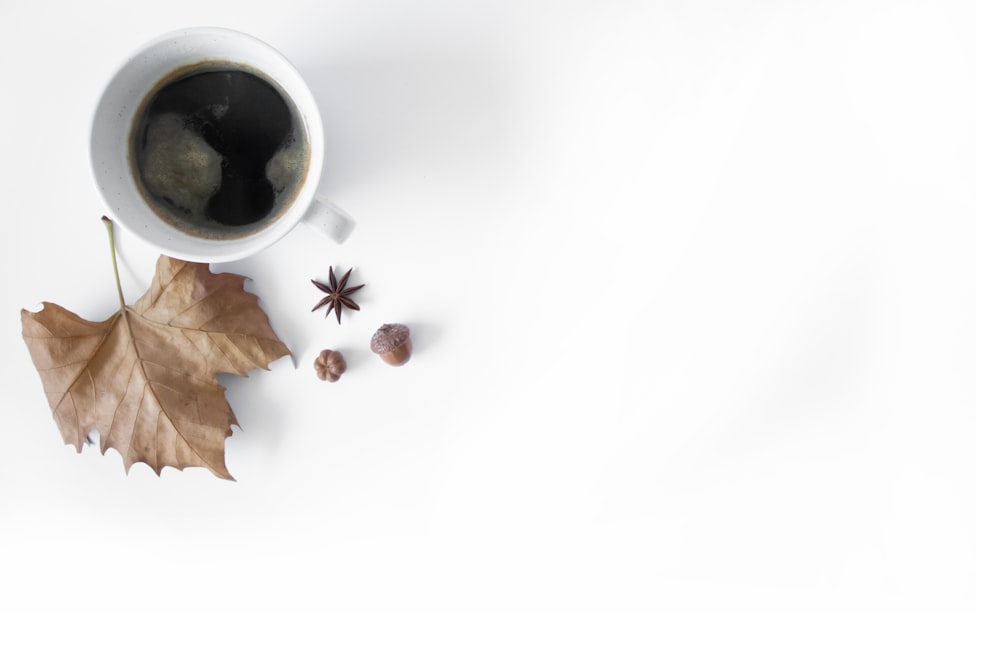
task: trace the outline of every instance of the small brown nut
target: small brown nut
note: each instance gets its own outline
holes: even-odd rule
[[[314,362],[314,367],[319,379],[330,382],[336,382],[346,369],[346,363],[341,352],[327,349],[321,352]]]
[[[400,366],[406,363],[410,358],[412,350],[409,328],[404,325],[396,323],[397,324],[384,324],[376,331],[372,337],[370,345],[372,351],[377,354],[387,363],[394,366]]]

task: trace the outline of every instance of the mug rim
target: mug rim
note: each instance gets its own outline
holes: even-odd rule
[[[244,258],[265,249],[283,237],[303,218],[315,198],[323,163],[323,137],[322,120],[312,92],[294,65],[273,46],[250,34],[224,27],[199,26],[175,30],[157,36],[140,45],[118,66],[103,88],[92,115],[90,145],[91,174],[108,214],[118,225],[165,255],[189,261],[207,262],[226,262]],[[153,87],[178,66],[218,58],[246,65],[263,73],[284,92],[296,109],[309,147],[309,162],[298,193],[282,213],[267,226],[246,236],[232,239],[211,239],[190,234],[166,221],[144,201],[131,169],[128,145],[136,112]],[[215,38],[239,41],[264,61],[243,62],[239,57],[227,58],[224,53],[205,53],[204,42]],[[143,67],[163,70],[159,76],[139,77]],[[121,148],[124,155],[108,154]],[[151,56],[152,63],[142,61],[145,56]]]

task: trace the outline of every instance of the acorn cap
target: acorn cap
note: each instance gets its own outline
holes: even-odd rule
[[[412,347],[409,328],[401,324],[395,323],[393,324],[384,324],[373,334],[370,345],[372,351],[381,356],[383,360],[394,366],[403,365],[409,360]]]

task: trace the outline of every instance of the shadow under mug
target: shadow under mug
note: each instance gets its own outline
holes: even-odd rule
[[[288,60],[269,45],[249,35],[228,29],[204,27],[179,30],[163,35],[145,44],[126,60],[107,85],[99,101],[93,117],[90,150],[92,172],[98,189],[115,222],[165,255],[196,262],[227,262],[247,257],[273,244],[301,221],[338,242],[343,242],[353,229],[353,221],[337,207],[316,194],[324,158],[323,130],[318,106],[301,76]],[[269,224],[242,236],[231,238],[209,238],[187,232],[163,219],[145,199],[133,170],[132,141],[133,126],[144,102],[157,85],[174,72],[210,61],[225,61],[262,73],[281,89],[299,115],[304,139],[308,142],[309,158],[297,194]]]

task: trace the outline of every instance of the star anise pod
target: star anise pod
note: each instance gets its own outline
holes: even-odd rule
[[[364,284],[348,288],[346,287],[353,268],[348,270],[338,283],[332,265],[329,269],[329,284],[327,285],[315,280],[310,281],[326,295],[312,310],[313,312],[325,305],[329,305],[325,317],[334,310],[339,325],[341,319],[342,306],[358,311],[361,309],[349,296],[363,287]]]

